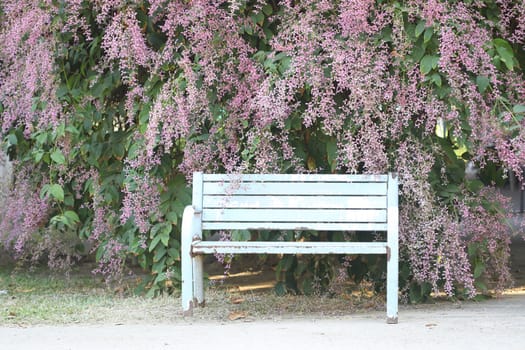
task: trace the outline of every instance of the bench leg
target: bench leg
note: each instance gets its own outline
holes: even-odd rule
[[[398,324],[398,259],[398,255],[397,246],[394,247],[390,247],[391,249],[389,256],[389,259],[387,263],[387,324]]]
[[[193,303],[194,295],[193,291],[194,275],[191,251],[193,236],[192,232],[193,230],[192,226],[194,214],[194,210],[190,205],[184,209],[182,224],[181,235],[181,269],[182,289],[181,294],[183,315],[187,316],[191,316],[193,312]]]
[[[387,241],[387,323],[392,324],[398,323],[398,297],[399,261],[399,224],[398,181],[397,174],[389,173],[388,180],[388,193],[387,214],[388,218]]]
[[[203,273],[203,255],[197,255],[193,257],[193,262],[194,282],[193,284],[194,296],[196,304],[200,306],[204,306],[205,302],[204,297],[204,285],[203,280],[204,282]]]

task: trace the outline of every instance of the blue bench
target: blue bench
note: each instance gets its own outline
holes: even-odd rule
[[[398,181],[394,174],[373,175],[259,174],[246,175],[236,174],[205,174],[198,172],[193,174],[193,196],[192,205],[185,208],[182,224],[181,264],[182,272],[182,307],[185,315],[191,315],[194,305],[204,305],[203,264],[203,254],[385,254],[387,258],[387,323],[397,323],[398,317]],[[203,230],[295,230],[344,231],[385,231],[388,239],[384,242],[312,242],[252,241],[205,241],[202,234]]]

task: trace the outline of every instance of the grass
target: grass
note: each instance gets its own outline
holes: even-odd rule
[[[0,266],[0,326],[19,327],[38,325],[111,324],[152,324],[206,321],[220,322],[264,320],[276,320],[290,318],[314,318],[341,317],[360,314],[381,318],[384,316],[385,300],[383,295],[374,294],[365,286],[355,288],[354,292],[333,297],[298,296],[290,295],[279,297],[273,292],[272,283],[273,273],[262,273],[257,271],[249,276],[242,274],[233,274],[227,278],[225,283],[216,282],[206,292],[206,308],[196,308],[192,318],[182,318],[180,300],[177,296],[163,296],[153,299],[133,295],[129,291],[133,289],[136,279],[130,279],[119,285],[110,287],[99,278],[92,275],[89,267],[83,267],[71,272],[68,278],[43,269],[29,272]],[[520,286],[507,292],[513,294],[518,293],[523,294],[525,286]],[[438,298],[433,300],[443,307],[451,302]]]
[[[246,278],[227,282],[208,289],[206,293],[206,308],[195,308],[194,317],[186,320],[181,316],[180,299],[175,296],[163,296],[153,299],[133,295],[129,292],[133,287],[134,279],[115,287],[110,287],[91,274],[89,267],[73,271],[66,277],[42,269],[30,272],[0,266],[0,326],[60,325],[81,324],[135,324],[146,323],[151,324],[181,322],[196,320],[219,321],[270,319],[307,316],[312,317],[330,317],[347,315],[357,312],[365,312],[384,309],[384,297],[368,295],[364,292],[332,298],[322,297],[289,296],[277,297],[271,287],[271,280],[267,288],[260,288],[260,284],[250,285],[253,281]],[[264,281],[269,276],[258,276]]]
[[[167,322],[180,318],[177,299],[173,297],[162,297],[154,299],[148,299],[123,293],[118,289],[111,288],[98,279],[83,271],[74,271],[67,277],[51,273],[45,270],[40,270],[32,272],[24,271],[14,271],[3,266],[0,270],[0,325],[70,324],[110,323]]]
[[[224,284],[220,282],[223,270],[219,269],[211,270],[210,274],[215,276],[215,286],[206,291],[206,308],[196,308],[193,318],[183,319],[181,314],[180,299],[175,296],[164,296],[153,299],[134,296],[129,292],[137,281],[133,279],[126,279],[123,284],[111,287],[107,285],[99,278],[92,275],[90,266],[82,266],[72,271],[68,277],[53,273],[45,269],[38,269],[34,271],[18,270],[0,265],[0,326],[22,326],[52,324],[57,325],[86,324],[150,324],[184,322],[190,322],[198,320],[226,322],[239,319],[243,320],[274,319],[294,317],[338,317],[352,315],[357,313],[368,314],[373,310],[378,317],[383,317],[385,302],[383,295],[375,295],[364,287],[355,289],[353,293],[340,295],[334,298],[297,296],[289,295],[280,298],[273,293],[272,284],[275,273],[271,270],[246,272],[246,263],[240,273],[231,273]],[[523,276],[525,251],[525,244],[519,243],[512,246],[512,266],[516,284],[515,288],[506,290],[505,294],[525,294],[525,280]]]

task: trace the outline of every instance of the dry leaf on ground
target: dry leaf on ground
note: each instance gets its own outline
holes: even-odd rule
[[[240,311],[242,312],[231,312],[228,317],[229,320],[232,321],[240,319],[242,319],[246,318],[247,314],[248,313],[244,312]]]
[[[245,298],[241,297],[233,297],[235,298],[231,298],[231,300],[230,300],[232,304],[240,304],[244,302],[245,300]]]

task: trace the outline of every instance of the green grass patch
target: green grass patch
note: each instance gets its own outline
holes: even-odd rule
[[[89,271],[73,271],[67,276],[56,274],[44,269],[28,272],[0,266],[0,325],[68,324],[84,323],[140,323],[147,319],[152,322],[162,322],[172,320],[179,317],[178,300],[173,297],[164,297],[153,299],[148,299],[132,295],[129,291],[133,287],[123,282],[116,287],[109,287],[98,278],[94,277]]]

